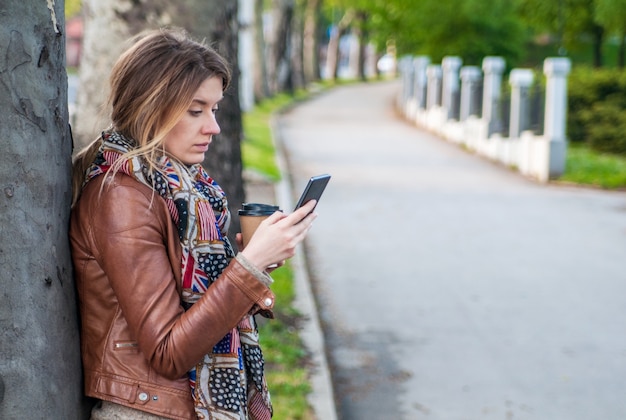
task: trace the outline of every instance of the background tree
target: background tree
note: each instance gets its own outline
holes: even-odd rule
[[[293,45],[292,41],[295,6],[294,0],[272,0],[272,29],[271,27],[272,36],[270,43],[270,56],[272,60],[268,72],[270,80],[270,87],[273,94],[280,92],[293,92],[295,88],[294,76],[294,70],[292,64]]]
[[[384,20],[380,22],[386,34],[393,36],[394,31],[399,34],[395,36],[397,50],[400,54],[409,53],[429,55],[434,62],[440,61],[445,56],[454,55],[462,58],[464,64],[480,65],[484,56],[495,55],[504,57],[509,65],[514,65],[522,58],[525,39],[524,29],[517,15],[516,3],[509,0],[450,0],[446,1],[434,0],[424,0],[414,7],[407,7],[406,3],[399,2],[395,8],[388,11],[394,18],[390,21],[401,27],[402,31],[386,26]]]
[[[302,40],[303,45],[302,48],[303,53],[302,58],[303,64],[304,80],[307,86],[310,82],[321,79],[320,68],[320,45],[324,36],[322,25],[322,17],[321,12],[322,0],[306,0],[304,7],[304,20]]]
[[[418,2],[407,0],[390,0],[383,2],[372,0],[328,0],[326,10],[335,25],[328,47],[328,65],[331,70],[336,68],[335,52],[338,38],[350,27],[360,33],[361,47],[371,41],[379,52],[384,52],[390,41],[394,44],[399,55],[410,54],[422,54],[430,56],[434,62],[448,55],[459,55],[466,64],[479,64],[486,55],[499,55],[505,57],[508,63],[514,64],[522,58],[526,35],[524,26],[518,16],[517,2],[506,0],[422,0]]]
[[[618,67],[623,69],[625,65],[626,47],[626,0],[596,0],[595,4],[594,17],[596,22],[607,30],[608,33],[616,36],[619,40],[618,59]]]
[[[67,233],[71,195],[69,174],[70,170],[71,141],[68,120],[63,1],[45,2],[30,0],[3,0],[0,16],[0,148],[0,177],[2,184],[0,195],[0,268],[0,419],[16,419],[38,417],[61,419],[83,418],[87,408],[82,398],[78,327],[74,288]]]
[[[269,84],[267,52],[267,41],[265,37],[264,16],[264,0],[254,0],[255,19],[254,20],[255,42],[254,56],[253,60],[255,64],[254,69],[254,89],[255,101],[259,102],[271,95],[271,92]]]
[[[535,34],[544,33],[556,35],[560,54],[564,55],[568,51],[576,50],[590,43],[585,40],[591,39],[592,58],[594,66],[599,67],[603,65],[603,55],[602,48],[604,40],[604,28],[594,20],[595,0],[520,0],[520,15],[523,21]]]

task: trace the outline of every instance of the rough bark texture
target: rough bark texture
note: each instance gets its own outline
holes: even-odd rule
[[[0,400],[0,419],[39,418],[72,419],[83,418],[87,409],[82,392],[78,321],[67,232],[69,223],[71,142],[68,120],[63,1],[3,0],[0,9],[0,180],[0,224],[2,231],[0,238]]]
[[[81,148],[99,135],[110,123],[108,116],[109,110],[102,107],[108,93],[108,79],[113,63],[128,45],[127,40],[132,36],[144,30],[169,24],[171,20],[170,15],[174,12],[169,8],[166,0],[83,0],[84,28],[83,51],[80,67],[76,117],[72,124],[77,149]]]

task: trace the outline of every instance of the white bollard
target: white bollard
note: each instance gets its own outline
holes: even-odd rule
[[[427,78],[427,68],[430,63],[430,59],[425,56],[418,56],[413,59],[414,77],[414,91],[418,110],[425,110],[427,103],[426,96],[428,79]]]
[[[446,114],[447,119],[458,119],[458,106],[457,99],[459,95],[459,70],[462,64],[462,59],[459,57],[453,56],[443,57],[442,64],[442,107],[446,110]]]
[[[479,114],[476,97],[481,94],[476,89],[482,78],[482,73],[479,67],[475,66],[465,66],[460,69],[461,87],[460,112],[460,121],[465,121],[470,116]]]
[[[511,86],[511,105],[509,131],[509,138],[514,139],[519,137],[522,131],[528,129],[530,118],[530,113],[529,92],[534,80],[534,75],[531,69],[515,69],[511,71],[509,78],[509,83]]]
[[[441,87],[442,69],[440,65],[432,64],[427,66],[427,77],[428,81],[427,88],[427,110],[441,105]]]
[[[544,128],[544,140],[549,143],[547,148],[549,152],[548,167],[548,178],[554,178],[560,176],[565,170],[566,151],[567,147],[566,130],[567,90],[567,76],[571,69],[571,62],[568,58],[562,57],[556,58],[549,58],[544,61],[544,73],[546,76],[546,98]]]
[[[503,57],[484,57],[482,66],[484,74],[483,99],[482,119],[486,121],[488,125],[488,130],[487,137],[494,133],[502,131],[502,126],[499,103],[500,105],[502,76],[505,68],[505,62]]]

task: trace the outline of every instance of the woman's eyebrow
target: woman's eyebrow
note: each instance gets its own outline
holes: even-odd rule
[[[203,99],[198,98],[194,98],[192,101],[192,103],[197,103],[197,104],[205,106],[209,105],[209,102]],[[216,99],[215,104],[219,103],[224,97],[222,96],[217,100]]]

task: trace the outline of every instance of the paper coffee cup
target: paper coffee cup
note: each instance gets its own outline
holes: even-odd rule
[[[278,206],[259,203],[243,203],[241,209],[238,210],[240,221],[243,245],[245,247],[261,222],[275,212],[280,210]]]

